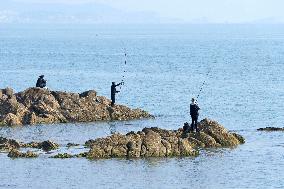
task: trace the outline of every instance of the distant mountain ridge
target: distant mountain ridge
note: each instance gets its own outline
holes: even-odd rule
[[[159,16],[152,12],[131,12],[119,10],[103,4],[95,3],[72,4],[54,3],[33,3],[13,2],[10,1],[1,3],[0,8],[0,23],[150,23],[163,22],[163,19],[159,17]]]

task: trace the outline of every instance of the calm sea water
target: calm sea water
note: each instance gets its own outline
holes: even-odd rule
[[[202,83],[206,81],[198,102],[202,109],[201,118],[209,117],[218,121],[226,127],[243,135],[246,139],[247,143],[234,149],[219,149],[202,151],[198,158],[156,158],[132,160],[116,159],[89,161],[85,159],[74,159],[58,160],[47,158],[51,155],[41,152],[40,159],[9,159],[6,154],[0,154],[0,188],[207,188],[284,188],[284,133],[257,133],[256,128],[270,126],[283,127],[284,113],[283,107],[284,101],[284,25],[174,25],[152,26],[28,26],[0,25],[0,89],[10,85],[17,92],[34,85],[38,75],[44,74],[48,81],[48,87],[53,90],[61,90],[77,92],[93,89],[97,90],[100,95],[109,96],[111,82],[125,80],[125,85],[118,96],[118,102],[133,107],[139,107],[149,111],[157,117],[155,120],[144,120],[125,122],[45,125],[8,128],[0,128],[0,135],[25,141],[52,139],[63,146],[70,142],[83,144],[86,140],[109,135],[113,131],[124,133],[133,130],[137,131],[145,127],[157,126],[168,129],[176,129],[189,119],[188,105],[191,97],[197,96]],[[87,150],[81,147],[70,149],[63,148],[52,153],[67,151],[75,152]],[[127,52],[127,65],[124,64],[124,52]]]

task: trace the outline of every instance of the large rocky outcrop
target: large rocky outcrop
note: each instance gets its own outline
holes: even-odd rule
[[[167,130],[156,128],[146,128],[138,132],[131,132],[125,135],[115,134],[105,138],[101,138],[94,140],[90,140],[85,143],[91,148],[87,156],[89,158],[105,158],[126,157],[130,158],[147,157],[157,157],[180,156],[195,156],[199,154],[198,148],[225,147],[233,147],[245,142],[242,136],[235,133],[231,133],[222,126],[216,122],[208,119],[203,119],[198,125],[200,132],[196,133],[191,133],[185,132],[181,129],[177,130]]]
[[[240,135],[236,133],[231,133],[218,123],[208,119],[204,119],[197,125],[200,131],[195,133],[186,131],[182,129],[174,130],[166,130],[155,127],[149,128],[145,128],[141,131],[135,132],[130,132],[125,135],[119,134],[114,134],[109,137],[86,141],[85,146],[90,147],[89,151],[74,155],[66,153],[51,156],[51,158],[79,158],[86,157],[91,159],[112,158],[126,158],[161,157],[198,156],[200,147],[201,148],[234,147],[245,142],[245,139]],[[35,142],[25,143],[15,141],[17,140],[2,138],[0,136],[0,151],[4,151],[9,152],[8,156],[14,158],[20,158],[37,157],[38,155],[33,152],[29,151],[25,153],[18,150],[20,149],[31,148],[37,148],[46,151],[55,150],[61,146],[51,141]],[[67,146],[78,146],[79,144],[68,143]]]
[[[13,89],[8,88],[0,90],[0,125],[16,125],[39,124],[46,123],[44,124],[54,123],[77,122],[109,121],[110,120],[127,120],[153,117],[150,114],[140,109],[131,109],[122,105],[115,105],[114,107],[110,107],[110,100],[101,96],[97,96],[97,91],[87,91],[80,94],[76,93],[71,93],[56,91],[51,91],[47,89],[35,88],[30,88],[22,92],[14,94]]]

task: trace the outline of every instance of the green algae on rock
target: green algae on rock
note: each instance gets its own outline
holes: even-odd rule
[[[200,132],[196,133],[184,133],[182,129],[176,130],[166,130],[155,127],[149,128],[145,128],[141,131],[135,132],[131,132],[125,135],[119,134],[115,134],[105,138],[99,138],[95,140],[89,140],[85,144],[91,148],[86,157],[93,159],[108,158],[128,158],[151,157],[161,157],[184,156],[197,156],[199,153],[198,148],[227,147],[234,147],[245,142],[244,141],[243,137],[235,133],[231,133],[217,122],[207,119],[203,119],[198,125]]]
[[[72,155],[73,154],[64,153],[60,153],[56,155],[50,157],[50,158],[61,159],[76,158],[80,158],[85,157],[87,156],[87,152],[83,152],[83,153]]]
[[[60,159],[73,158],[76,156],[66,153],[62,153],[64,154],[59,154],[49,157],[51,158]]]
[[[111,101],[105,97],[97,96],[97,92],[92,90],[84,92],[80,94],[57,91],[51,91],[47,89],[35,88],[29,88],[22,92],[14,93],[11,88],[0,89],[0,121],[1,125],[9,125],[7,126],[18,125],[43,124],[74,122],[90,122],[99,121],[122,120],[129,120],[147,118],[152,118],[154,117],[142,109],[131,109],[125,106],[121,105],[110,106]]]

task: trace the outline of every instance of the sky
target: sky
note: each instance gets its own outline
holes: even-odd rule
[[[0,5],[0,23],[284,23],[284,0],[1,0]]]

